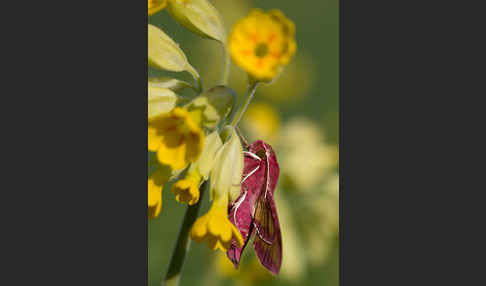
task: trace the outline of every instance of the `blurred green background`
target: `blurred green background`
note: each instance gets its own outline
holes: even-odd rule
[[[206,245],[193,242],[184,266],[180,285],[339,285],[339,258],[337,226],[338,220],[337,146],[339,137],[338,54],[339,45],[338,0],[302,1],[280,0],[212,0],[213,5],[219,10],[229,31],[236,20],[247,15],[251,8],[279,9],[296,24],[297,53],[273,84],[259,87],[254,100],[254,110],[249,112],[242,123],[243,130],[250,141],[263,138],[274,146],[282,170],[277,191],[277,206],[281,223],[284,248],[282,272],[276,277],[268,276],[255,261],[250,244],[246,249],[239,272],[231,271],[216,251],[210,251]],[[176,202],[169,186],[165,186],[163,193],[163,207],[159,217],[149,222],[148,232],[149,274],[149,286],[159,285],[166,272],[186,206]],[[207,89],[218,83],[222,62],[222,51],[217,42],[204,40],[186,30],[172,19],[165,10],[149,17],[149,23],[161,28],[180,45],[190,62],[199,72]],[[232,64],[230,86],[243,96],[246,90],[246,74],[239,68]],[[206,213],[209,205],[208,198],[204,195],[200,214]],[[160,71],[149,70],[149,76],[168,74]],[[184,73],[172,75],[190,81],[190,76]]]

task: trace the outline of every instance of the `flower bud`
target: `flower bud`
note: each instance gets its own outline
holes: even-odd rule
[[[230,135],[222,147],[217,151],[214,165],[211,171],[210,198],[211,199],[223,196],[229,196],[230,200],[233,201],[239,196],[241,187],[240,185],[244,164],[243,149],[239,138],[233,126],[224,127],[230,131]]]
[[[199,172],[204,180],[207,180],[210,172],[214,164],[217,150],[222,147],[222,142],[219,135],[217,131],[215,131],[206,136],[202,153],[197,163]]]
[[[177,92],[181,90],[186,88],[190,88],[195,89],[192,85],[182,80],[176,79],[177,78],[165,77],[149,77],[148,80],[149,86],[169,89],[174,92]]]
[[[216,8],[206,0],[168,0],[167,11],[183,26],[204,38],[210,38],[218,41],[224,43],[226,39],[226,34],[222,18]]]
[[[217,125],[220,120],[226,117],[229,113],[233,105],[236,100],[236,93],[231,88],[224,86],[217,86],[208,90],[196,98],[187,105],[189,110],[195,109],[199,109],[203,110],[203,118],[202,124],[206,127],[210,129],[214,129]]]
[[[152,67],[176,72],[187,71],[193,76],[195,80],[199,80],[199,74],[189,63],[184,53],[174,41],[160,29],[148,23],[148,64]]]
[[[170,112],[175,106],[177,100],[177,96],[174,92],[169,89],[155,86],[149,81],[148,84],[148,119],[152,118],[163,113]]]

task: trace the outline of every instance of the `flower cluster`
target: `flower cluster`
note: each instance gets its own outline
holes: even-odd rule
[[[192,65],[181,47],[160,27],[148,24],[148,64],[150,69],[189,73],[192,77],[191,82],[171,77],[148,77],[148,151],[149,155],[148,198],[148,219],[155,219],[162,214],[162,197],[164,186],[169,185],[176,201],[197,210],[207,188],[211,205],[207,213],[191,221],[190,238],[198,242],[207,242],[210,249],[226,252],[232,247],[243,247],[245,242],[239,229],[228,217],[228,206],[234,204],[236,199],[241,196],[241,187],[245,162],[242,135],[238,133],[239,120],[246,110],[259,82],[270,82],[290,60],[296,49],[294,24],[279,10],[268,11],[254,10],[246,17],[237,22],[228,38],[220,14],[208,0],[148,0],[148,15],[153,16],[163,9],[177,22],[198,36],[219,42],[225,51],[225,63],[222,70],[221,83],[208,89],[204,89],[199,71]],[[228,84],[230,56],[237,65],[247,72],[249,89],[244,102],[238,103],[238,95]],[[266,113],[265,107],[250,112],[261,115]],[[275,121],[268,126],[262,126],[264,131],[279,123]],[[181,96],[182,89],[195,94]]]

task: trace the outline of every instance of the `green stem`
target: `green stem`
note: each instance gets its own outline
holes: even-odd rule
[[[201,204],[204,193],[208,185],[208,181],[205,181],[200,187],[200,197],[199,201],[195,204],[187,207],[183,220],[176,243],[165,279],[162,283],[162,286],[177,286],[180,280],[180,276],[187,252],[189,251],[190,245],[189,233],[192,226],[197,218],[198,214]]]
[[[245,101],[243,105],[239,110],[237,114],[233,118],[231,122],[231,124],[234,128],[237,125],[246,111],[254,95],[259,82],[257,81],[252,81],[248,89],[247,93],[245,97]]]
[[[231,61],[230,60],[230,56],[227,43],[223,43],[225,44],[222,44],[223,54],[223,63],[221,81],[221,85],[228,85],[230,72],[230,65]]]
[[[190,65],[187,66],[187,71],[191,74],[195,81],[197,81],[197,87],[193,87],[198,90],[196,91],[199,93],[201,93],[203,90],[203,86],[202,81],[196,69]]]

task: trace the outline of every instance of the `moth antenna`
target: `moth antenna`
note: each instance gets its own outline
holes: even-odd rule
[[[244,146],[242,146],[246,149],[249,149],[250,146],[248,142],[245,138],[238,126],[235,127],[235,128],[238,135]]]

